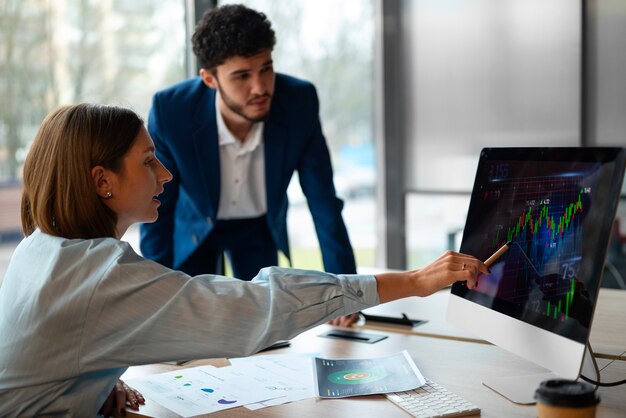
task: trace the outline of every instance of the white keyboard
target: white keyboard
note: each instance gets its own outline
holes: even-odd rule
[[[480,408],[456,394],[437,384],[426,378],[426,384],[416,389],[403,392],[387,393],[386,397],[398,406],[413,416],[422,418],[456,417],[470,415],[480,415]]]

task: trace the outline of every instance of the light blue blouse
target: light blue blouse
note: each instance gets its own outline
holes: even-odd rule
[[[80,417],[95,416],[116,382],[128,366],[185,359],[246,356],[280,339],[288,339],[303,331],[333,318],[373,306],[379,302],[375,277],[360,275],[337,275],[313,271],[270,267],[263,269],[251,283],[214,275],[191,276],[169,269],[136,254],[127,243],[110,238],[88,240],[59,238],[36,231],[20,243],[13,255],[0,290],[0,416],[33,416],[37,414]]]

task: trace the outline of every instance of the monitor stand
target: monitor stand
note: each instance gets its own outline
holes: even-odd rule
[[[535,391],[543,380],[562,378],[554,373],[547,371],[545,373],[517,376],[497,377],[491,378],[481,383],[515,404],[528,405],[535,404],[534,395]],[[586,376],[595,378],[597,381],[597,366],[590,345],[587,343],[582,364],[581,373]]]

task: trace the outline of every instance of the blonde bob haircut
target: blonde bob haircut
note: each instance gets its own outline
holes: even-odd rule
[[[91,168],[100,165],[117,173],[121,170],[123,157],[131,148],[143,124],[142,119],[131,110],[121,107],[83,103],[59,108],[46,116],[42,123],[26,158],[23,173],[24,186],[21,205],[22,228],[25,235],[29,235],[37,228],[47,234],[73,239],[77,238],[86,239],[116,236],[117,215],[105,205],[96,191],[91,174]]]

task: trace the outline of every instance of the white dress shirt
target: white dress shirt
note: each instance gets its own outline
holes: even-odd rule
[[[263,122],[254,123],[249,133],[243,142],[236,138],[227,127],[218,106],[216,104],[216,115],[219,143],[221,184],[219,205],[217,219],[231,219],[254,218],[264,215],[267,211],[267,202],[265,184],[265,168],[263,138]],[[216,93],[216,101],[219,100],[219,93]]]
[[[18,245],[10,261],[0,292],[0,416],[45,416],[82,417],[95,416],[118,379],[130,365],[187,359],[246,356],[280,339],[286,339],[332,318],[365,309],[379,302],[374,276],[346,275],[273,267],[265,268],[250,282],[213,275],[189,276],[138,256],[128,243],[111,238],[70,240],[45,234],[37,230]]]

